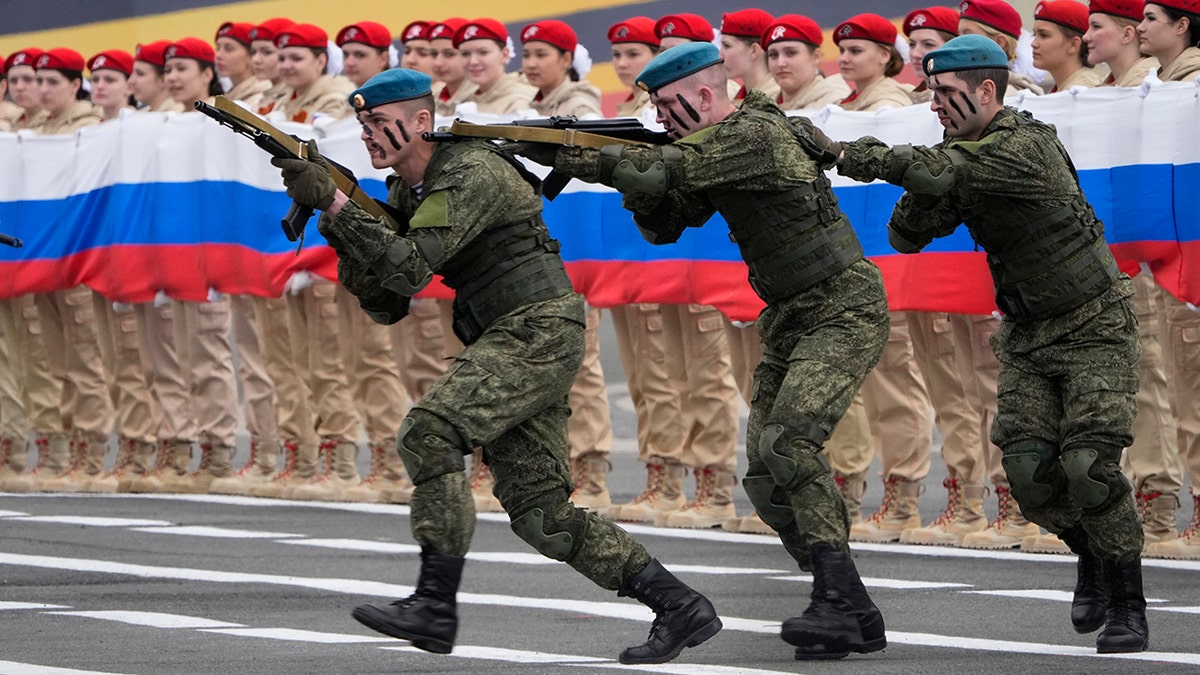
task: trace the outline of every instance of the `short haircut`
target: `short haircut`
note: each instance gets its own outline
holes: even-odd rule
[[[968,86],[969,91],[973,92],[986,80],[991,80],[995,83],[997,100],[1003,101],[1009,81],[1009,70],[1001,68],[980,68],[953,72]]]
[[[432,94],[422,96],[401,102],[405,115],[411,118],[423,110],[428,111],[432,119],[435,113],[435,102]]]

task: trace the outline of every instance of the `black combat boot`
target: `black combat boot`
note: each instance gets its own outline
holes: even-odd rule
[[[386,606],[360,605],[353,610],[352,615],[357,621],[374,630],[393,637],[411,641],[416,648],[436,653],[451,653],[457,629],[456,594],[461,578],[465,558],[430,552],[423,549],[421,556],[422,562],[415,594]]]
[[[673,659],[685,648],[699,645],[715,635],[723,627],[710,600],[689,587],[670,573],[656,560],[652,560],[643,570],[623,583],[617,595],[633,598],[652,609],[656,615],[647,640],[644,644],[624,649],[618,657],[621,664],[645,664],[664,663]]]
[[[1071,609],[1071,619],[1074,629],[1081,634],[1093,632],[1101,628],[1104,624],[1109,602],[1108,593],[1108,584],[1105,578],[1104,562],[1091,551],[1087,543],[1087,535],[1081,527],[1077,526],[1066,530],[1057,536],[1078,556],[1077,567],[1077,582],[1074,592]]]
[[[854,608],[863,641],[861,646],[849,650],[858,653],[869,653],[885,649],[887,645],[884,620],[880,611],[868,594],[852,560],[849,560],[848,588],[850,601]],[[796,647],[795,656],[796,660],[807,660],[832,658],[825,653],[820,646],[809,645]]]
[[[784,641],[796,646],[796,658],[802,660],[827,660],[843,658],[851,652],[876,651],[886,645],[881,616],[874,610],[876,617],[871,617],[868,612],[861,615],[872,625],[872,644],[868,645],[860,625],[860,613],[852,598],[852,579],[858,579],[857,572],[848,554],[837,551],[827,544],[818,544],[811,549],[810,556],[814,579],[810,605],[800,616],[787,619],[783,623],[781,636]]]
[[[1140,557],[1124,567],[1119,567],[1110,561],[1104,563],[1104,577],[1108,587],[1109,601],[1104,628],[1097,637],[1097,653],[1124,653],[1145,651],[1149,644],[1149,631],[1146,616],[1146,602],[1143,589]]]

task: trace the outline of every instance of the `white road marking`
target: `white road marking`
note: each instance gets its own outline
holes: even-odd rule
[[[983,590],[963,591],[966,593],[982,595],[1056,601],[1057,602],[1072,602],[1074,593],[1068,591],[1045,589],[1012,589],[1010,590]],[[1168,602],[1168,600],[1159,598],[1146,598],[1146,602],[1151,604]]]
[[[7,519],[13,522],[21,522],[44,523],[74,525],[93,527],[141,527],[154,526],[161,527],[175,525],[172,522],[156,520],[85,516],[65,515],[59,516],[24,516]]]
[[[907,590],[934,589],[950,588],[954,589],[973,588],[972,584],[944,582],[918,581],[885,578],[861,577],[865,586],[875,588],[883,588]],[[810,575],[792,575],[771,577],[778,580],[804,582],[811,583],[814,578]]]
[[[133,611],[52,611],[45,613],[55,615],[72,616],[117,622],[134,625],[166,629],[234,628],[244,626],[242,624],[168,613]]]
[[[356,595],[369,595],[389,598],[404,597],[413,591],[412,587],[363,580],[314,578],[127,564],[110,561],[0,553],[0,564],[66,570],[219,583],[258,583],[314,589]],[[1146,652],[1135,654],[1097,654],[1090,648],[1028,642],[1006,641],[943,635],[889,631],[888,638],[892,643],[976,650],[1031,653],[1061,656],[1078,656],[1200,665],[1200,653],[1170,652]],[[458,603],[561,611],[613,618],[647,621],[653,616],[648,608],[634,604],[551,598],[538,598],[493,594],[459,593]],[[722,616],[725,630],[765,634],[779,634],[780,622]]]
[[[0,602],[0,611],[11,610],[34,610],[57,609],[69,609],[69,606],[40,603],[8,602]]]
[[[157,499],[263,508],[303,508],[345,511],[383,515],[407,516],[411,513],[407,505],[356,503],[305,502],[221,495],[91,494],[62,494],[16,493],[4,494],[6,498],[111,499]],[[1053,564],[1075,564],[1076,556],[1027,553],[1014,550],[976,550],[951,547],[892,544],[875,544],[850,542],[851,551],[932,557],[1005,561],[1042,562]],[[634,535],[741,544],[753,544],[778,547],[780,543],[776,537],[767,535],[732,533],[717,529],[705,530],[686,530],[628,523],[618,523],[623,528]],[[1142,559],[1142,567],[1200,572],[1200,561]],[[506,513],[481,513],[476,515],[479,521],[508,524],[509,520]]]
[[[0,671],[6,675],[117,675],[106,672],[42,666],[32,664],[0,660]]]
[[[500,648],[456,645],[449,656],[462,658],[516,663],[549,665],[568,667],[584,667],[679,675],[794,675],[794,671],[779,671],[739,667],[719,666],[679,662],[649,665],[624,665],[609,659],[576,655],[568,655]],[[413,647],[384,647],[385,650],[419,654],[425,653]]]
[[[1165,606],[1161,607],[1156,607],[1153,609],[1170,612],[1193,614],[1197,614],[1200,615],[1200,606]]]
[[[25,512],[2,510],[0,510],[0,518],[9,518],[21,516],[25,516],[30,515]]]
[[[304,536],[299,534],[272,532],[205,526],[169,526],[167,527],[133,527],[132,530],[140,532],[186,536],[237,539],[282,539]]]
[[[383,637],[322,632],[285,628],[217,628],[213,629],[202,629],[201,632],[248,637],[310,643],[331,644],[383,643],[394,643],[395,639]]]

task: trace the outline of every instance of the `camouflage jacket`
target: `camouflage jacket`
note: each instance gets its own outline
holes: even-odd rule
[[[1038,121],[1029,114],[1004,107],[992,120],[979,141],[949,139],[933,147],[889,146],[869,136],[844,145],[845,152],[839,173],[865,183],[879,178],[906,188],[888,223],[889,241],[900,253],[918,252],[935,238],[951,234],[964,221],[977,244],[987,252],[1000,309],[1017,320],[1046,318],[1079,306],[1111,289],[1120,275],[1103,236],[1103,227],[1082,194],[1075,171],[1052,126]]]
[[[459,266],[457,258],[479,238],[501,227],[527,221],[543,235],[546,229],[540,218],[542,200],[525,177],[487,141],[438,144],[425,172],[419,192],[395,175],[389,179],[388,204],[395,208],[400,220],[409,224],[405,234],[388,231],[383,224],[352,202],[346,204],[332,220],[325,217],[321,229],[339,253],[339,280],[358,297],[363,308],[379,323],[394,323],[405,315],[409,298],[383,288],[380,281],[396,273],[411,279],[423,279],[435,273],[442,274],[450,287],[460,288],[489,270]],[[414,254],[397,261],[390,253],[399,239],[407,239]]]

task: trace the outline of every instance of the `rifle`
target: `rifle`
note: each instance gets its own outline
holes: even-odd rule
[[[197,110],[236,132],[249,138],[262,149],[274,157],[308,159],[306,142],[294,135],[286,134],[265,120],[251,113],[226,97],[217,95],[214,106],[198,100],[194,105]],[[329,166],[329,174],[335,186],[369,214],[382,220],[385,225],[397,232],[403,231],[389,208],[365,194],[358,186],[357,180],[352,172],[328,158],[324,158]],[[280,222],[289,241],[298,242],[297,256],[303,245],[305,226],[314,213],[313,208],[293,203],[285,217]]]
[[[459,141],[474,138],[528,141],[573,147],[579,146],[599,148],[615,144],[642,144],[665,145],[673,142],[667,133],[648,130],[635,118],[625,118],[579,121],[575,116],[567,115],[497,124],[476,124],[456,119],[448,130],[423,133],[423,139],[429,142]],[[571,178],[552,170],[542,181],[543,196],[552,201],[564,188]]]
[[[18,248],[24,247],[21,239],[0,233],[0,244],[6,245],[11,247]]]

